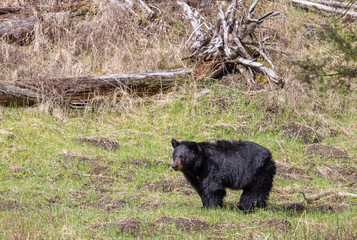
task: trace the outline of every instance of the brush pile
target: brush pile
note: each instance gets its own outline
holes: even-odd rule
[[[254,31],[266,20],[272,19],[280,15],[280,12],[272,11],[258,18],[254,18],[254,12],[259,0],[254,0],[246,15],[244,12],[243,0],[233,0],[224,12],[221,5],[219,9],[216,26],[214,27],[209,23],[204,22],[202,18],[189,7],[186,3],[178,1],[178,4],[184,9],[186,17],[189,19],[194,30],[191,35],[191,41],[190,52],[193,54],[188,58],[198,60],[202,62],[203,73],[207,76],[213,78],[217,78],[228,72],[237,71],[247,76],[250,81],[254,83],[257,78],[266,78],[279,85],[283,86],[284,80],[277,75],[273,62],[266,53],[265,45],[268,45],[269,38],[259,39]]]

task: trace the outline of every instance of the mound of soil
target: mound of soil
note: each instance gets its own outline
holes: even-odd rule
[[[118,149],[119,149],[120,146],[118,142],[115,141],[108,138],[97,136],[95,137],[83,137],[75,138],[76,141],[83,142],[87,143],[96,147],[99,147],[106,150],[110,150],[114,151]]]
[[[169,204],[165,203],[159,202],[157,203],[150,203],[142,204],[140,208],[146,210],[161,208]]]
[[[317,166],[315,170],[315,173],[321,177],[325,179],[330,180],[334,182],[338,182],[347,183],[352,186],[356,183],[357,183],[357,168],[350,166],[346,166],[346,164],[334,165],[325,164],[322,166]]]
[[[162,217],[156,220],[155,220],[153,224],[156,225],[164,223],[175,223],[176,227],[183,230],[188,232],[195,231],[201,231],[206,230],[209,228],[209,224],[207,223],[194,218],[187,218],[181,217],[177,218],[167,217]]]
[[[124,160],[122,163],[123,165],[127,163],[134,164],[132,165],[139,166],[152,167],[156,167],[162,165],[160,166],[165,166],[169,167],[170,165],[171,164],[160,161],[150,161],[150,160],[145,158],[141,159],[137,159],[131,158],[130,160],[126,162]]]
[[[110,170],[108,166],[102,165],[102,162],[105,160],[101,158],[94,158],[84,155],[77,155],[70,152],[64,152],[58,155],[61,156],[70,161],[73,162],[76,160],[77,160],[80,162],[85,162],[91,164],[92,167],[90,171],[92,174],[99,175],[108,175],[110,174]]]
[[[107,211],[111,211],[123,208],[125,206],[129,204],[124,200],[122,199],[113,199],[112,197],[105,195],[99,195],[98,199],[94,201],[88,201],[87,199],[89,196],[89,194],[84,192],[72,192],[69,194],[73,197],[72,201],[76,203],[77,206],[87,208],[85,207],[89,207],[103,210]]]
[[[318,208],[319,210],[325,213],[330,212],[334,212],[334,210],[332,206],[328,205],[320,205]]]
[[[282,232],[286,232],[291,228],[291,224],[290,222],[286,220],[271,219],[269,220],[264,223],[264,222],[261,224],[265,224],[269,226],[270,228],[281,231]]]
[[[288,203],[284,205],[284,209],[286,210],[293,211],[295,212],[304,210],[304,206],[300,203]]]
[[[307,147],[307,152],[312,155],[314,154],[318,154],[329,158],[348,158],[348,153],[336,147],[326,145],[318,144],[313,144]]]
[[[3,201],[5,202],[0,201],[0,211],[16,210],[20,208],[20,205],[15,201]]]
[[[140,186],[140,188],[146,188],[150,191],[160,191],[164,193],[169,193],[174,191],[179,191],[187,195],[191,195],[195,192],[192,187],[188,184],[186,180],[182,178],[179,179],[175,180],[166,180],[166,179],[155,182],[150,182],[152,181],[147,182]]]
[[[286,137],[291,138],[299,138],[303,143],[307,144],[311,143],[315,143],[320,142],[322,137],[317,133],[315,129],[309,126],[298,124],[293,124],[289,126],[283,131],[283,132]]]
[[[277,162],[276,161],[277,171],[277,176],[279,176],[285,179],[294,179],[298,180],[299,179],[309,179],[312,177],[307,173],[309,172],[305,169],[292,166],[290,166]]]
[[[112,228],[116,229],[121,232],[124,232],[133,236],[138,236],[140,232],[141,224],[139,221],[135,220],[123,220],[121,221],[109,223],[100,223],[92,225],[92,228],[98,229],[99,228]]]

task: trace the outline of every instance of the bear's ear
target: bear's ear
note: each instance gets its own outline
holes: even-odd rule
[[[176,140],[173,138],[171,141],[173,148],[176,148],[180,143]]]

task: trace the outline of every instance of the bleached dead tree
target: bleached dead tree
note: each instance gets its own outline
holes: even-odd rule
[[[351,9],[355,9],[355,5],[350,5],[350,7],[347,5],[342,6],[342,2],[339,7],[348,8],[350,8],[350,10],[343,9],[335,7],[337,5],[332,3],[331,1],[330,5],[328,1],[321,2],[325,4],[320,4],[308,1],[302,0],[289,0],[293,3],[303,7],[307,7],[314,8],[319,10],[328,12],[333,13],[349,16],[355,18],[357,18],[357,12],[356,12]]]
[[[357,10],[357,5],[353,3],[357,2],[357,1],[353,0],[350,0],[346,2],[335,1],[327,0],[318,0],[319,3],[332,7],[335,7],[348,9],[353,10]]]
[[[178,1],[177,3],[182,7],[194,30],[190,39],[192,41],[190,49],[192,54],[189,58],[202,59],[211,64],[208,70],[208,76],[213,78],[221,74],[229,64],[231,65],[243,67],[248,70],[251,76],[253,82],[256,76],[263,75],[273,82],[282,86],[284,83],[283,79],[277,74],[273,62],[266,53],[264,47],[264,43],[268,38],[259,40],[255,31],[259,25],[268,19],[272,19],[280,14],[280,12],[272,11],[259,18],[255,18],[254,12],[259,0],[255,0],[250,7],[246,16],[239,11],[243,8],[242,0],[233,0],[224,13],[221,5],[218,13],[216,26],[213,28],[211,24],[203,22],[203,18],[193,11],[186,3]],[[253,54],[256,54],[267,63],[268,67],[256,60]]]
[[[157,15],[144,1],[140,0],[116,0],[108,0],[108,2],[112,4],[112,5],[121,9],[125,11],[127,11],[135,15],[136,16],[140,17],[134,9],[135,6],[139,7],[142,13],[146,14],[150,18],[154,17]],[[154,9],[158,10],[158,9],[152,6]]]

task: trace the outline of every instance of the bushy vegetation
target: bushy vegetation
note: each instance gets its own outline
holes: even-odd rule
[[[357,33],[353,25],[348,25],[346,26],[333,26],[335,27],[328,26],[318,30],[317,38],[321,41],[324,41],[327,45],[332,47],[322,52],[320,58],[314,58],[307,55],[305,60],[291,61],[296,65],[300,67],[300,71],[298,73],[298,77],[303,81],[313,85],[322,87],[323,89],[336,88],[343,90],[350,90],[351,83],[356,81],[357,75],[356,67],[357,55]]]

